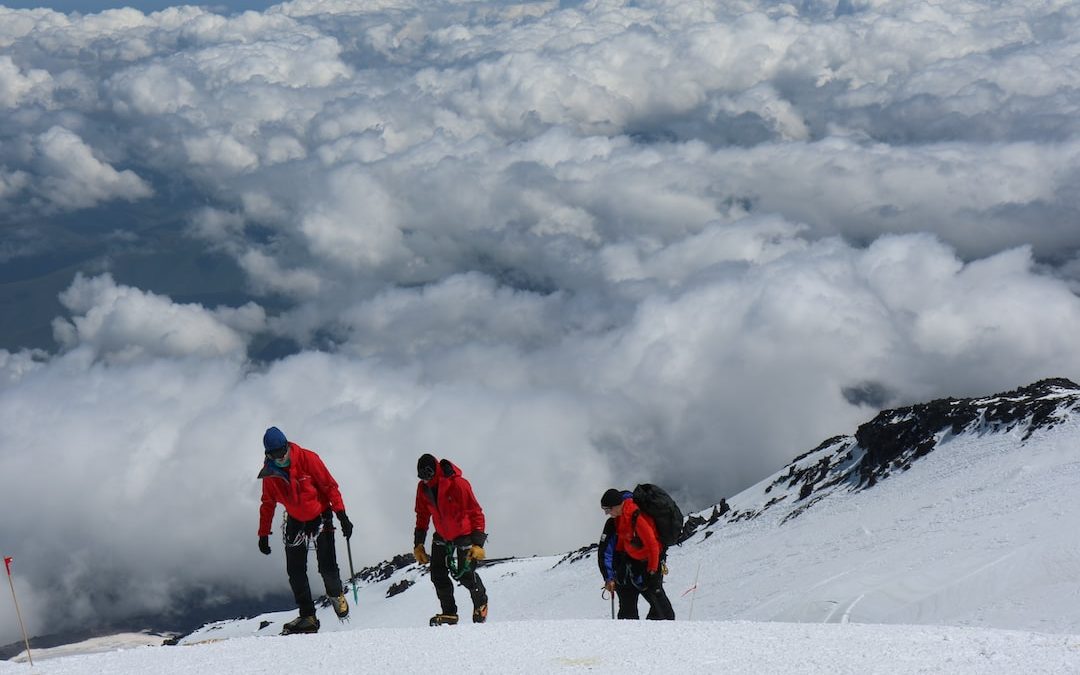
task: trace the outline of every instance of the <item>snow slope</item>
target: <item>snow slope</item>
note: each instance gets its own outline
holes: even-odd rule
[[[1079,390],[1050,385],[1016,399],[1019,409],[1009,424],[988,422],[990,398],[970,403],[976,423],[958,433],[935,430],[936,449],[915,460],[897,459],[905,467],[859,488],[861,456],[873,450],[859,446],[855,436],[835,438],[728,501],[729,511],[670,551],[667,586],[679,618],[688,618],[694,600],[693,619],[974,626],[1080,634],[1080,440]],[[604,618],[611,610],[599,597],[599,576],[591,553],[500,562],[484,570],[493,621]],[[382,581],[363,586],[352,627],[416,626],[437,610],[434,594],[423,570],[411,564]],[[273,632],[291,614],[211,625],[185,638],[188,643],[212,636]],[[1030,411],[1059,399],[1061,404],[1032,424]],[[417,584],[387,599],[387,590],[403,580]],[[600,508],[581,517],[595,519],[598,535],[604,521]],[[902,414],[882,413],[882,419],[902,419],[909,412]],[[327,630],[337,623],[324,608]],[[259,632],[256,626],[264,619],[274,623]],[[943,407],[954,411],[960,403],[944,401]],[[682,595],[697,579],[697,592]],[[695,515],[710,521],[710,510]],[[805,470],[829,465],[817,474]]]
[[[282,659],[316,663],[326,672],[355,672],[357,658],[369,669],[403,673],[439,654],[470,665],[469,672],[616,672],[636,664],[651,672],[704,668],[734,672],[790,670],[801,672],[1080,672],[1080,413],[1080,388],[1058,382],[1017,394],[884,413],[853,436],[831,439],[717,509],[695,514],[696,533],[670,552],[667,587],[680,621],[673,624],[611,622],[611,605],[602,597],[593,551],[497,562],[482,571],[492,601],[488,625],[432,629],[423,626],[438,607],[425,570],[412,563],[361,585],[350,622],[338,623],[328,608],[320,609],[324,632],[318,636],[273,637],[293,611],[211,624],[181,639],[182,646],[48,660],[39,672],[278,672]],[[868,440],[904,423],[935,439],[933,446],[889,456]],[[595,518],[598,535],[604,519],[598,508],[582,518]],[[389,589],[412,582],[416,584],[387,598]]]

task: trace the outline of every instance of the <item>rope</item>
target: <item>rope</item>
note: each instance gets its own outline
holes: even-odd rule
[[[289,517],[287,513],[284,513],[282,523],[282,537],[284,546],[289,547],[304,546],[310,551],[314,546],[314,542],[324,530],[326,525],[325,519],[319,518],[317,526],[313,531],[309,531],[301,526],[291,541],[288,537],[288,523]]]
[[[474,561],[466,556],[464,562],[459,570],[459,552],[467,549],[463,547],[459,548],[454,546],[447,542],[446,547],[446,563],[450,576],[456,581],[460,581],[461,577],[469,573],[474,567]]]

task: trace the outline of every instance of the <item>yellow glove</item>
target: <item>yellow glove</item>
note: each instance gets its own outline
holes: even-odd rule
[[[661,570],[663,575],[668,575],[668,567],[666,563],[667,562],[661,562]]]
[[[419,564],[428,564],[430,561],[430,559],[424,548],[423,544],[417,544],[413,550],[414,556],[416,560]]]
[[[485,557],[485,552],[483,547],[476,545],[472,545],[469,550],[466,558],[477,561],[483,560]]]

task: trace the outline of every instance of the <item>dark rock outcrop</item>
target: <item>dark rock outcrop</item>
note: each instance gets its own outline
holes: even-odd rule
[[[860,426],[853,436],[837,436],[826,440],[813,449],[796,457],[779,476],[764,488],[769,501],[755,509],[729,511],[726,502],[718,504],[709,520],[694,515],[687,524],[690,533],[704,527],[707,531],[725,513],[727,522],[752,520],[775,507],[790,509],[780,521],[785,522],[802,514],[835,489],[861,490],[871,488],[897,471],[906,471],[919,459],[947,445],[950,439],[963,434],[977,435],[1015,433],[1018,443],[1025,443],[1037,431],[1053,427],[1080,409],[1080,385],[1063,378],[1044,379],[1013,391],[977,398],[948,398],[882,411],[870,421]]]
[[[1022,429],[1021,442],[1028,440],[1036,430],[1052,427],[1061,420],[1067,410],[1075,408],[1080,400],[1080,387],[1064,377],[1040,381],[1025,387],[988,397],[961,399],[943,399],[882,412],[871,421],[859,427],[855,435],[858,446],[865,451],[859,467],[860,486],[869,487],[893,471],[909,469],[911,462],[930,453],[949,437],[963,433],[1001,433]]]

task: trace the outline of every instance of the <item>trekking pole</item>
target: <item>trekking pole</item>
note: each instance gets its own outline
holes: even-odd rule
[[[26,648],[27,656],[30,666],[33,667],[32,657],[29,642],[17,600],[13,583],[11,571],[11,565],[13,558],[9,556],[5,556],[4,561],[18,619]]]
[[[611,609],[611,617],[613,620],[616,618],[615,605],[615,595],[613,591],[610,595]]]
[[[355,578],[355,573],[353,568],[353,564],[351,552],[351,546],[349,538],[346,538],[346,543],[350,574],[350,581],[352,582],[354,602],[354,605],[358,605],[358,597],[357,584]]]

